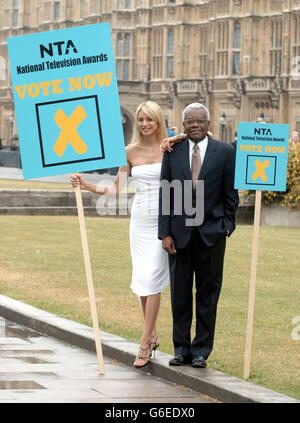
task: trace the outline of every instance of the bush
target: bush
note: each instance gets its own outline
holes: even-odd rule
[[[300,209],[300,144],[291,143],[289,140],[288,164],[287,165],[287,177],[286,190],[285,192],[279,191],[262,191],[262,200],[264,204],[268,205],[276,203],[280,204],[282,207],[287,206],[291,210]],[[244,191],[244,198],[249,198],[255,191],[249,190]]]
[[[300,209],[300,143],[296,144],[289,142],[289,148],[287,170],[287,175],[286,192],[274,191],[262,191],[262,198],[263,202],[267,205],[269,204],[278,203],[282,206],[287,206],[291,210],[296,209]]]

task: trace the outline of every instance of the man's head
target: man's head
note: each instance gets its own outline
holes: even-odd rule
[[[184,128],[187,135],[191,140],[195,142],[202,141],[206,136],[209,128],[210,122],[210,115],[208,110],[203,104],[197,103],[190,104],[184,109],[182,117],[183,123]]]

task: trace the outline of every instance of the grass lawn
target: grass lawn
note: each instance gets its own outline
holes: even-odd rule
[[[91,326],[89,302],[81,245],[78,217],[18,216],[0,216],[1,247],[0,252],[0,293],[33,305],[56,314]],[[296,398],[300,399],[300,369],[299,362],[300,340],[293,340],[292,332],[295,327],[292,323],[293,318],[300,315],[299,259],[300,243],[300,229],[288,228],[261,227],[258,264],[250,381]],[[131,268],[128,233],[129,220],[113,218],[86,218],[86,223],[100,326],[102,330],[139,342],[143,327],[142,314],[136,297],[129,288],[131,277]],[[228,241],[225,260],[224,278],[218,311],[214,350],[208,361],[209,367],[242,378],[247,318],[253,226],[240,225]],[[158,324],[162,350],[173,354],[169,289],[163,292]]]
[[[4,179],[0,178],[0,189],[18,189],[22,190],[23,189],[30,190],[28,189],[47,190],[72,190],[72,186],[68,183],[36,181],[23,180],[9,179]]]
[[[29,190],[57,190],[62,191],[69,190],[73,190],[71,183],[65,182],[52,182],[44,181],[28,180],[24,180],[10,179],[0,178],[0,189]],[[128,188],[124,187],[123,192],[129,191],[129,193],[134,192],[134,187],[128,185]],[[99,174],[99,182],[102,183],[100,178],[104,178],[106,184],[107,180],[103,175]]]

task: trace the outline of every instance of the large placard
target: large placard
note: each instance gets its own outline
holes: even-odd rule
[[[24,179],[115,167],[126,164],[125,147],[110,28],[109,22],[91,25],[63,29],[8,38],[9,59],[21,154]]]

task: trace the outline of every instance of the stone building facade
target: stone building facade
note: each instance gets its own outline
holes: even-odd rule
[[[0,133],[3,145],[11,145],[17,133],[15,120],[7,54],[6,37],[100,22],[110,22],[111,26],[121,106],[126,143],[130,143],[135,111],[138,104],[149,99],[156,101],[161,105],[170,124],[181,130],[181,113],[186,104],[197,101],[204,102],[211,112],[211,128],[216,138],[231,143],[239,121],[254,122],[258,119],[276,123],[290,123],[291,131],[300,129],[300,0],[80,0],[0,0]]]

